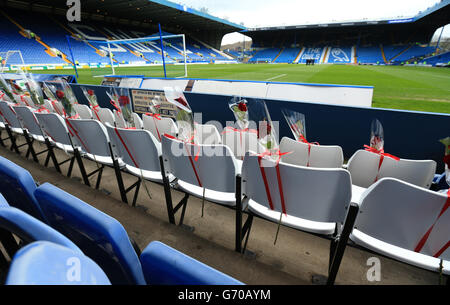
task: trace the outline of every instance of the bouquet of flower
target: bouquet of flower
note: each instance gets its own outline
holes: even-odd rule
[[[25,75],[26,79],[25,85],[28,91],[36,109],[40,109],[44,108],[44,98],[42,90],[38,83],[34,80],[30,73],[29,75]]]
[[[6,96],[10,101],[11,102],[15,101],[14,100],[13,92],[11,86],[4,78],[2,74],[0,74],[0,88],[1,90]]]
[[[266,104],[264,100],[249,99],[248,103],[249,111],[249,117],[253,120],[251,121],[259,122],[257,132],[259,143],[267,150],[262,154],[268,157],[273,160],[279,160],[279,147],[273,122],[272,121]]]
[[[450,137],[446,137],[448,138],[442,139],[439,141],[445,145],[445,155],[443,160],[445,164],[446,181],[449,186],[450,184]]]
[[[52,91],[52,92],[56,98],[62,105],[64,109],[64,116],[70,118],[75,118],[77,117],[77,113],[73,107],[73,101],[70,97],[73,93],[71,89],[69,90],[70,87],[66,81],[62,78],[60,78],[57,82],[57,86],[48,86]]]
[[[229,103],[229,107],[230,109],[233,113],[235,117],[237,125],[238,125],[241,130],[247,129],[249,125],[249,117],[247,104],[247,100],[238,98],[237,96],[233,96]]]
[[[48,84],[44,82],[42,84],[42,90],[45,94],[48,100],[52,101],[56,101],[57,100],[54,94],[52,93],[56,91],[56,90],[53,85]]]
[[[381,152],[384,151],[384,134],[382,125],[378,119],[374,119],[371,124],[371,126],[370,147],[376,150]]]
[[[286,109],[282,108],[281,111],[293,134],[296,140],[302,142],[306,142],[306,133],[305,116],[301,113]]]
[[[176,121],[178,129],[178,136],[181,140],[186,141],[193,142],[194,140],[195,129],[192,111],[181,89],[176,87],[175,88],[169,87],[164,87],[164,92],[167,100],[171,103],[177,107]]]
[[[126,88],[118,88],[118,90],[114,87],[112,87],[106,92],[116,110],[121,113],[126,123],[128,128],[132,128],[135,127],[135,123],[132,114],[131,102],[129,94],[129,90]]]
[[[96,116],[98,120],[100,120],[98,115],[99,107],[96,96],[94,90],[90,89],[88,89],[85,87],[81,87],[81,89],[84,95],[88,101]]]

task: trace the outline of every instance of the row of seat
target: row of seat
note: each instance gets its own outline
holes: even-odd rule
[[[446,245],[441,239],[446,237],[444,227],[450,223],[441,220],[442,226],[435,226],[427,241],[431,244],[420,253],[415,252],[414,243],[419,243],[419,231],[425,233],[446,202],[446,196],[395,178],[383,178],[378,172],[377,182],[367,189],[353,184],[352,176],[348,170],[340,168],[322,168],[292,164],[283,161],[270,164],[255,153],[247,152],[243,160],[237,159],[227,144],[194,144],[186,143],[166,134],[160,135],[161,142],[150,132],[144,129],[124,129],[90,119],[84,120],[62,119],[58,114],[34,113],[43,130],[42,135],[47,134],[55,144],[72,153],[85,156],[98,163],[114,167],[123,201],[127,202],[126,193],[132,188],[124,189],[121,174],[123,169],[139,178],[133,186],[137,189],[142,179],[153,181],[164,185],[169,222],[175,223],[175,215],[181,208],[181,215],[178,223],[182,224],[189,196],[194,196],[235,209],[236,215],[236,251],[244,252],[248,241],[254,215],[281,224],[329,238],[331,242],[329,283],[333,283],[346,246],[350,237],[351,242],[387,255],[438,272],[440,258],[445,261],[443,272],[448,275],[449,250],[440,251],[437,247]],[[174,207],[171,195],[172,188],[185,193],[183,199]],[[366,151],[361,152],[374,157],[373,164],[378,168],[380,156]],[[398,211],[389,219],[380,216],[388,211],[394,210]],[[417,210],[410,207],[411,201],[417,202]],[[426,176],[435,170],[416,173]],[[241,132],[232,130],[240,141]],[[86,173],[82,173],[86,184],[89,184]],[[243,225],[243,214],[249,215]],[[81,169],[81,157],[77,157]],[[387,156],[383,164],[389,164]],[[411,193],[423,194],[411,197]]]
[[[0,224],[0,242],[8,256],[0,254],[0,270],[8,270],[5,284],[23,284],[166,284],[172,285],[199,284],[225,284],[234,285],[242,283],[162,243],[155,241],[150,243],[141,253],[138,246],[130,239],[122,225],[116,220],[77,198],[48,183],[37,186],[29,172],[3,157],[0,157],[0,178],[2,182],[0,189]],[[39,219],[25,212],[32,210],[39,215]]]

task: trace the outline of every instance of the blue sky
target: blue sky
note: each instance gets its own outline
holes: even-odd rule
[[[407,17],[413,16],[440,1],[438,0],[326,0],[310,0],[306,1],[302,0],[171,0],[174,2],[186,5],[195,9],[206,7],[211,15],[231,21],[240,24],[242,21],[246,27],[257,27],[287,25],[293,25],[313,23],[326,23],[336,21],[360,20],[367,19],[372,20],[388,18]],[[225,43],[242,40],[238,35],[227,35],[231,37],[225,39]],[[450,26],[447,26],[444,31],[446,37],[450,36]]]

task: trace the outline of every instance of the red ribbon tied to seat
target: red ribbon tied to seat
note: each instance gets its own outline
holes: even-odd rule
[[[419,241],[417,245],[414,250],[416,252],[420,252],[427,241],[435,225],[439,219],[450,206],[450,188],[447,192],[447,199],[439,214],[434,222],[424,235]],[[444,246],[433,255],[433,257],[437,258],[450,247],[450,239]]]
[[[283,214],[287,215],[285,204],[284,193],[283,191],[282,180],[279,168],[279,161],[281,160],[281,156],[291,153],[292,152],[287,152],[281,153],[279,149],[275,150],[277,151],[271,152],[268,150],[262,153],[257,155],[259,168],[261,172],[269,205],[270,209],[274,211],[274,207],[267,177],[263,166],[261,166],[261,162],[263,157],[268,156],[277,155],[277,160],[275,161],[276,165],[275,165],[277,177],[277,181]]]
[[[257,130],[253,129],[246,128],[244,129],[238,129],[230,126],[226,126],[222,133],[223,134],[234,132],[238,132],[240,136],[240,145],[242,148],[242,134],[246,132],[251,133],[257,134]],[[243,157],[242,158],[243,160]]]
[[[309,161],[310,159],[311,149],[311,145],[321,145],[317,142],[308,142],[305,137],[301,134],[299,134],[300,141],[308,145],[308,158],[307,167],[311,166],[310,165]]]
[[[96,116],[98,121],[101,121],[98,114],[100,106],[99,108],[99,105],[94,105],[96,106],[92,106],[92,108],[94,112],[94,113]]]
[[[158,127],[155,120],[161,120],[161,116],[160,114],[156,114],[147,112],[147,113],[144,114],[151,117],[152,117],[154,121],[154,123],[157,133],[159,140],[161,143],[161,138]]]
[[[198,145],[192,142],[194,138],[194,136],[187,140],[182,140],[177,138],[173,136],[168,134],[164,134],[164,136],[170,139],[174,140],[181,141],[185,144],[184,146],[186,150],[189,160],[195,175],[198,183],[200,187],[203,187],[199,176],[191,155],[188,149],[186,144],[191,144],[197,147],[198,147]],[[200,150],[199,148],[194,158],[195,161],[198,161]]]
[[[378,167],[378,172],[374,182],[376,182],[378,179],[378,175],[382,164],[384,159],[384,157],[388,157],[394,159],[395,161],[399,161],[400,159],[400,158],[390,154],[384,152],[384,149],[382,149],[378,150],[374,148],[367,145],[364,145],[365,150],[380,155],[380,159]]]

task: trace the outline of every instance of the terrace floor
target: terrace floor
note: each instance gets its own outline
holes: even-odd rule
[[[204,208],[204,216],[201,217],[202,200],[190,196],[184,222],[185,226],[169,225],[163,189],[162,185],[146,182],[151,194],[151,200],[142,186],[135,208],[121,202],[114,172],[111,168],[105,168],[100,189],[96,190],[83,184],[79,170],[75,163],[71,179],[59,173],[49,164],[48,168],[44,167],[45,154],[39,155],[40,165],[25,157],[26,146],[21,148],[21,156],[5,148],[0,146],[0,155],[12,161],[30,172],[36,181],[40,183],[49,182],[79,198],[118,220],[143,250],[150,241],[158,240],[207,264],[247,284],[260,285],[274,284],[287,285],[305,285],[318,283],[313,279],[317,275],[326,276],[327,272],[329,251],[329,241],[309,234],[285,227],[281,227],[276,245],[273,244],[278,225],[255,217],[247,248],[250,252],[244,255],[234,252],[235,211],[206,201]],[[439,284],[439,274],[417,268],[352,247],[347,247],[335,284],[371,284]],[[366,275],[370,267],[366,265],[368,257],[377,256],[381,262],[381,282],[368,282]],[[123,174],[126,188],[137,180],[134,176]],[[89,172],[96,168],[96,163],[84,159],[85,166]],[[182,197],[182,193],[172,190],[173,202],[178,202]],[[68,156],[62,151],[56,150],[58,160],[64,160]],[[34,146],[37,151],[44,149],[43,145],[35,142]],[[68,163],[61,166],[62,173],[67,173]],[[91,184],[95,184],[96,174],[91,178]],[[128,196],[130,201],[133,194],[129,192]],[[23,143],[21,136],[18,143]]]

